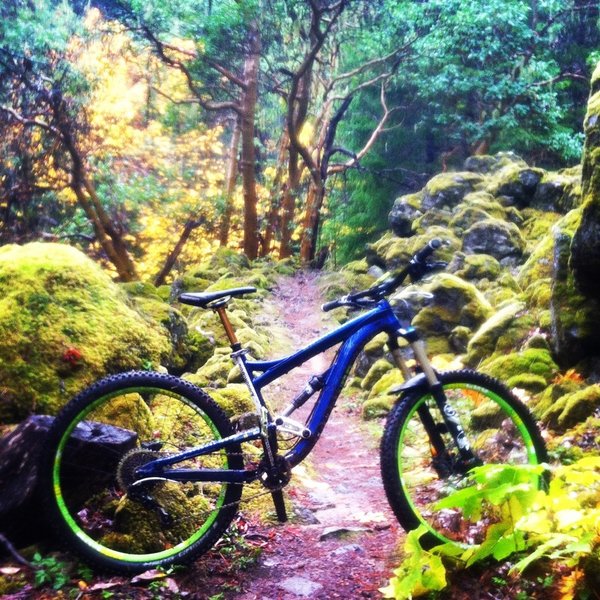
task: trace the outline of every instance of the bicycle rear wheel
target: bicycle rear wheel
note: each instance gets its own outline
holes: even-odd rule
[[[131,573],[169,564],[187,562],[211,547],[225,531],[235,514],[242,490],[242,484],[183,482],[152,477],[140,485],[135,469],[156,459],[184,451],[230,435],[233,431],[226,415],[204,392],[186,381],[164,374],[145,372],[130,372],[109,377],[91,386],[67,405],[56,419],[49,433],[45,457],[40,470],[40,485],[50,523],[61,540],[88,562],[109,570]],[[176,463],[175,469],[243,469],[240,445]]]
[[[425,547],[449,541],[464,545],[475,545],[483,542],[488,528],[498,521],[497,507],[481,505],[481,517],[476,520],[466,517],[460,508],[438,509],[436,503],[456,491],[471,484],[460,462],[459,451],[445,424],[437,405],[429,391],[422,388],[408,393],[390,412],[382,440],[381,449],[382,478],[389,502],[402,526],[409,531],[423,524],[429,532],[420,539]],[[477,461],[482,464],[541,464],[547,460],[545,445],[537,427],[527,408],[498,381],[477,372],[465,370],[439,374],[450,410],[454,409]],[[433,448],[420,414],[425,409],[432,418],[435,429],[440,435],[448,456],[442,461]],[[543,477],[533,476],[541,486]]]

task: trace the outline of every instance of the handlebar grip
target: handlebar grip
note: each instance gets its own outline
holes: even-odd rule
[[[332,310],[340,306],[341,306],[341,304],[339,300],[335,300],[323,304],[321,307],[322,311],[327,312]]]
[[[423,262],[432,254],[442,245],[442,241],[438,238],[434,238],[428,242],[425,246],[415,253],[413,257],[413,262]]]

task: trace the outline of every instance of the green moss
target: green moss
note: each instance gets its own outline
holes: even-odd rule
[[[595,384],[578,391],[563,396],[549,407],[549,409],[542,415],[542,419],[551,427],[556,430],[563,431],[579,423],[584,421],[594,413],[600,406],[600,385]]]
[[[473,336],[468,345],[467,355],[464,360],[466,365],[476,366],[484,359],[495,353],[498,341],[511,327],[513,323],[518,316],[525,308],[525,304],[521,302],[513,302],[500,310],[483,323]]]
[[[532,250],[537,249],[538,243],[550,234],[552,228],[561,218],[560,213],[528,209],[524,209],[523,214],[527,217],[521,227],[522,234],[527,241],[527,246]]]
[[[370,390],[376,382],[380,380],[383,375],[394,367],[390,362],[385,359],[379,359],[372,365],[367,373],[364,378],[361,384],[361,388],[365,390]]]
[[[453,228],[455,234],[460,235],[474,224],[478,222],[493,218],[490,214],[481,208],[461,205],[460,208],[452,217],[448,222],[449,226]]]
[[[387,395],[390,389],[391,388],[400,384],[404,381],[399,369],[393,368],[385,373],[373,386],[368,396],[368,399],[372,399],[379,396]]]
[[[484,254],[474,254],[465,256],[463,265],[455,274],[459,277],[470,280],[486,279],[494,280],[498,278],[502,270],[500,263],[492,256]]]
[[[164,328],[150,318],[144,318],[129,304],[126,295],[97,265],[76,249],[64,245],[35,243],[22,246],[5,246],[0,249],[0,378],[3,401],[0,410],[0,421],[17,421],[32,413],[56,413],[63,403],[92,382],[109,373],[159,364],[170,352],[169,340]]]
[[[363,404],[362,411],[362,415],[365,420],[377,419],[386,416],[390,411],[397,399],[396,397],[390,395],[388,396],[379,396],[369,399]]]
[[[548,383],[546,378],[540,375],[529,373],[524,373],[509,378],[506,383],[509,388],[519,388],[524,389],[534,394],[542,391],[546,388]]]
[[[184,377],[199,387],[214,387],[225,386],[230,372],[233,368],[233,362],[226,354],[216,353],[201,367],[197,370],[195,374],[186,374]]]
[[[563,397],[567,395],[583,389],[587,385],[582,381],[565,378],[549,384],[543,392],[536,397],[532,409],[535,416],[540,419],[550,410],[553,405]]]
[[[162,550],[171,539],[174,544],[181,539],[188,537],[194,532],[194,523],[199,521],[203,512],[210,508],[209,504],[200,494],[189,499],[178,484],[162,483],[153,488],[153,497],[160,505],[173,519],[173,523],[169,528],[165,528],[161,523],[156,511],[143,508],[139,503],[130,501],[126,496],[122,498],[115,512],[116,529],[119,533],[114,532],[100,541],[116,549],[126,549],[131,552],[154,552]]]
[[[544,378],[547,385],[558,372],[558,367],[554,361],[550,352],[545,349],[530,348],[519,352],[515,352],[505,355],[492,357],[480,365],[480,370],[503,381],[508,381],[512,378],[526,374],[536,375]]]
[[[422,287],[423,291],[433,294],[433,298],[428,305],[421,309],[413,320],[413,325],[422,331],[427,339],[430,350],[434,353],[445,353],[451,350],[448,341],[449,334],[458,326],[464,326],[474,330],[492,314],[492,308],[479,291],[474,286],[451,274],[442,273],[435,276],[432,281]]]
[[[475,190],[482,184],[483,180],[482,175],[466,171],[464,172],[451,172],[439,174],[429,180],[424,189],[424,194],[422,202],[422,208],[425,209],[446,207],[452,207],[458,204],[466,194]]]
[[[230,418],[246,413],[255,411],[255,407],[248,390],[245,384],[241,383],[229,383],[227,386],[219,389],[210,390],[210,395],[226,413]]]

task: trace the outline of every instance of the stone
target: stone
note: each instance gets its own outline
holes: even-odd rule
[[[398,237],[410,237],[413,233],[413,223],[424,214],[421,209],[422,193],[413,194],[406,195],[396,199],[388,216],[388,220],[392,230]]]
[[[468,254],[475,253],[488,254],[499,260],[505,259],[511,257],[521,258],[525,247],[525,242],[517,226],[512,223],[497,219],[486,219],[486,220],[476,223],[467,230],[464,235],[462,245],[462,251]]]
[[[137,312],[125,293],[99,266],[77,249],[62,244],[32,243],[21,246],[9,245],[0,247],[0,395],[0,423],[16,423],[32,414],[56,414],[67,400],[98,379],[110,373],[159,366],[172,350],[167,330],[151,317]]]
[[[289,593],[294,594],[297,596],[310,598],[315,596],[323,587],[322,584],[300,576],[295,576],[284,579],[277,584],[279,588]]]
[[[28,543],[39,538],[45,529],[36,495],[38,476],[38,464],[43,451],[45,439],[54,417],[43,415],[35,415],[26,419],[11,432],[0,439],[0,530],[4,533],[15,543]],[[102,469],[112,469],[123,455],[136,446],[137,434],[128,430],[100,424],[93,428],[78,425],[74,430],[72,440],[63,451],[68,462],[68,453],[77,448],[77,464],[84,468],[90,464],[98,465]],[[72,481],[78,480],[77,467],[73,466]]]

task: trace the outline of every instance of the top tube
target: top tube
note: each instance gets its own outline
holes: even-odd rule
[[[396,333],[402,326],[387,300],[383,300],[378,303],[377,307],[370,311],[353,319],[294,353],[272,361],[246,361],[246,366],[251,374],[253,383],[258,390],[315,356],[349,338],[358,331],[366,326],[377,325],[375,334],[386,331],[391,334]],[[256,377],[252,375],[257,372],[263,373]]]

